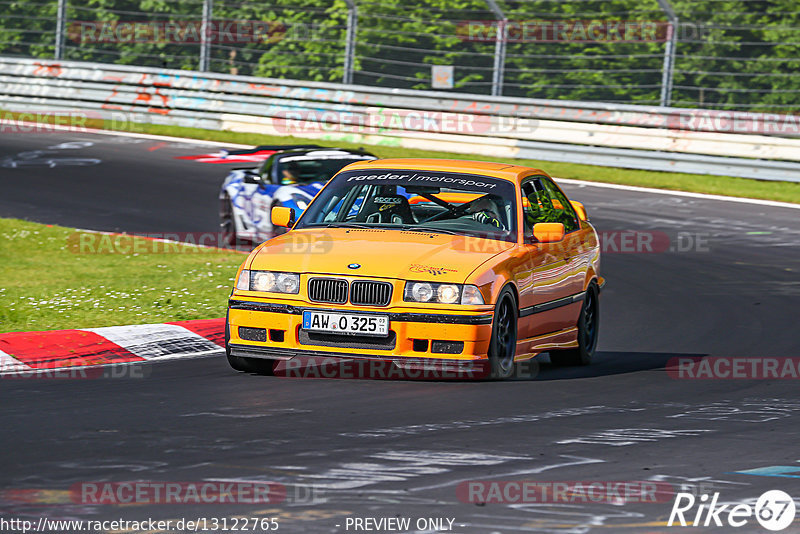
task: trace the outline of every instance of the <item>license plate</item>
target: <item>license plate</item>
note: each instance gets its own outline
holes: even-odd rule
[[[320,332],[379,336],[388,336],[389,330],[389,318],[384,315],[365,315],[338,313],[310,311],[303,311],[303,330]]]

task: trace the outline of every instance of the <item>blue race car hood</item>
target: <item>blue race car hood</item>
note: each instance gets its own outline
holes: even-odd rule
[[[320,191],[324,184],[325,183],[319,182],[312,182],[314,183],[299,185],[294,186],[296,189],[312,198]]]

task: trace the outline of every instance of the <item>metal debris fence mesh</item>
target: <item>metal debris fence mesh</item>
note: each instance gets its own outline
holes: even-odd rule
[[[800,8],[795,0],[519,0],[515,1],[475,0],[281,0],[269,2],[222,0],[110,0],[88,3],[75,0],[0,0],[0,55],[75,60],[184,69],[301,80],[353,83],[371,86],[411,89],[434,89],[432,65],[453,66],[452,92],[523,97],[790,113],[800,108]]]

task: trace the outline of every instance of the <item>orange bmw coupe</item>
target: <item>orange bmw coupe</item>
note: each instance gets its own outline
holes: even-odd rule
[[[436,159],[386,159],[353,163],[337,173],[317,195],[297,221],[292,209],[276,207],[271,213],[273,223],[291,230],[254,248],[239,269],[229,303],[225,333],[227,357],[233,369],[271,374],[279,362],[308,356],[347,359],[380,359],[405,368],[430,364],[455,366],[481,363],[498,379],[512,376],[516,364],[546,351],[557,365],[589,365],[598,341],[600,291],[603,287],[598,236],[580,203],[569,200],[548,174],[541,170],[508,164]]]

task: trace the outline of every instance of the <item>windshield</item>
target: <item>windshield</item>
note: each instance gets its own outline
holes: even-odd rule
[[[315,182],[326,182],[341,169],[351,163],[375,159],[373,156],[360,156],[349,154],[332,156],[307,155],[287,156],[280,159],[277,171],[281,185],[298,184],[305,184]]]
[[[476,236],[516,242],[516,209],[514,185],[508,181],[484,176],[436,171],[383,170],[370,169],[342,172],[319,194],[297,224],[296,228],[333,227],[348,227],[391,228]]]

